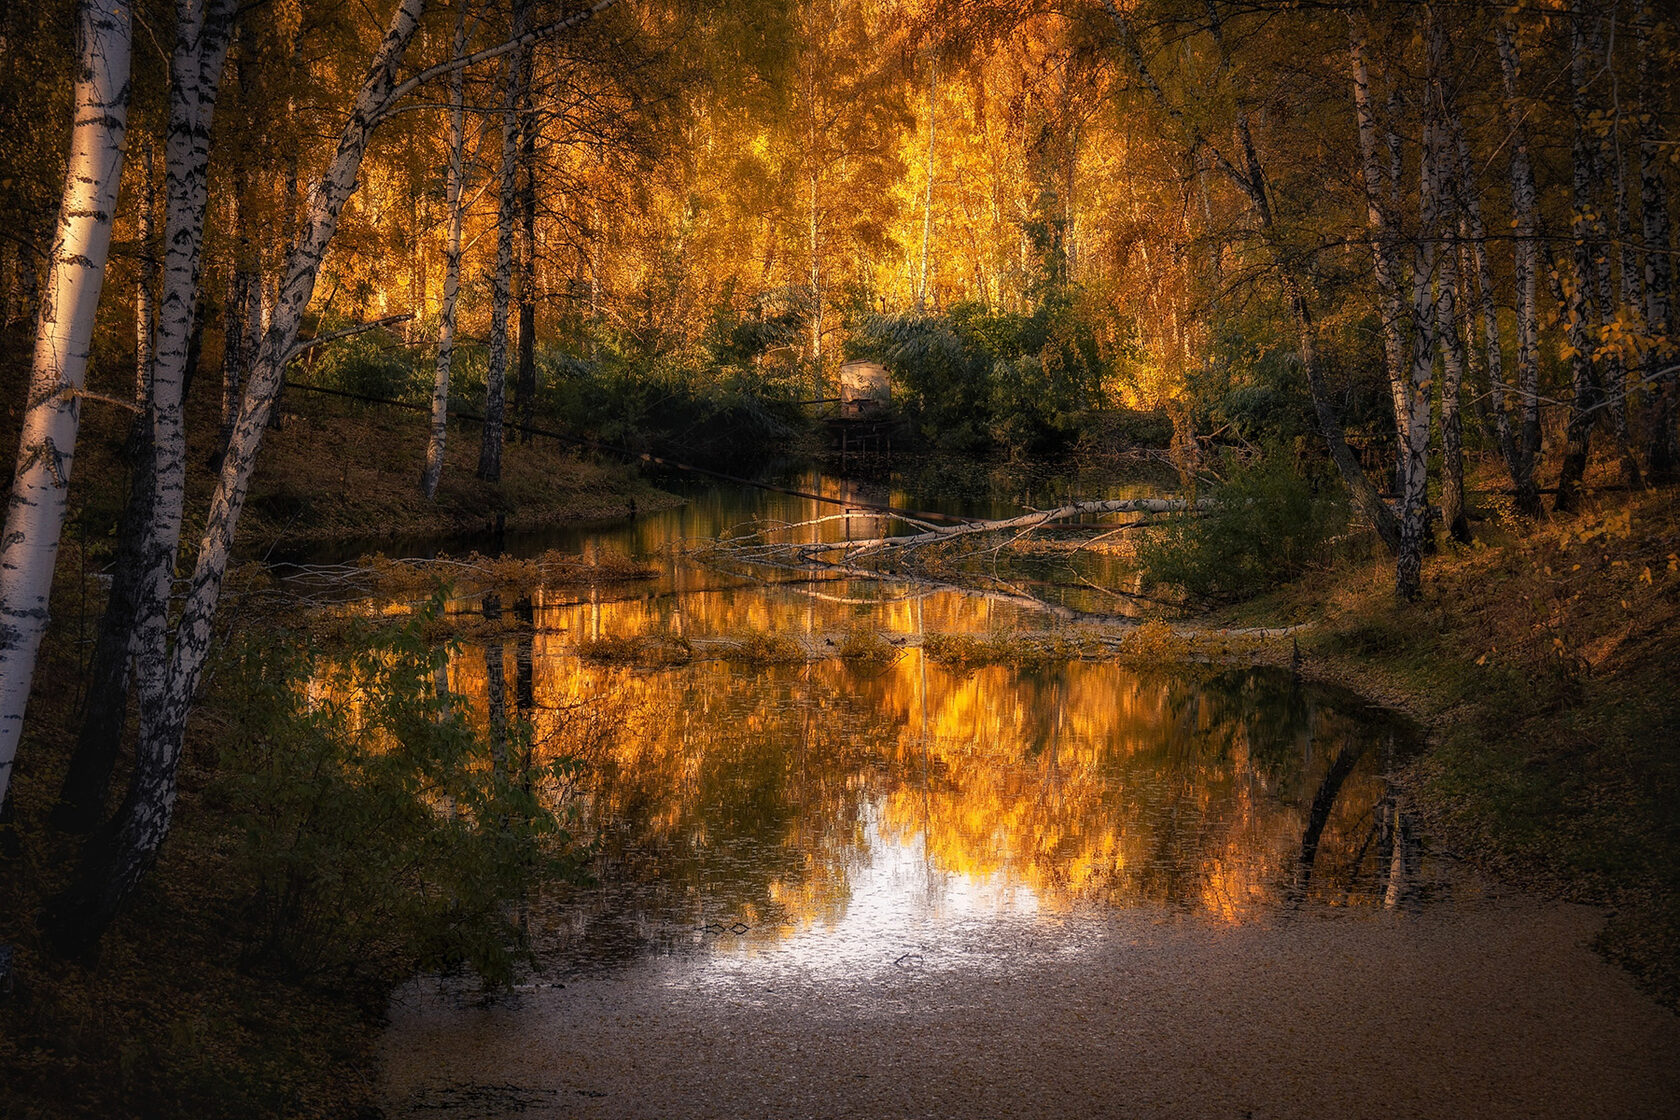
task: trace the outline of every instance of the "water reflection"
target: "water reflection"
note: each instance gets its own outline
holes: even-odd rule
[[[1191,675],[1081,662],[1046,668],[950,671],[908,647],[887,664],[853,665],[836,659],[756,668],[715,660],[653,671],[591,665],[578,657],[559,630],[540,628],[529,636],[535,741],[561,741],[553,722],[590,700],[609,709],[615,732],[593,759],[584,790],[585,816],[600,845],[596,886],[552,901],[547,916],[555,950],[577,965],[705,946],[838,969],[950,952],[953,932],[980,923],[1045,921],[1080,907],[1153,906],[1227,922],[1251,921],[1303,903],[1375,907],[1417,900],[1430,890],[1409,819],[1386,776],[1405,740],[1393,723],[1340,697],[1267,671]],[[494,672],[470,652],[452,668],[451,686],[477,699],[490,719]],[[600,605],[616,625],[627,603]]]
[[[623,552],[655,563],[658,578],[634,584],[527,588],[506,596],[462,593],[450,609],[480,621],[441,683],[466,697],[498,744],[507,740],[511,711],[530,722],[529,750],[586,755],[573,797],[597,850],[594,887],[553,893],[529,917],[538,941],[573,966],[598,966],[659,953],[694,953],[723,967],[793,967],[805,974],[862,967],[974,966],[1001,929],[1059,922],[1079,910],[1143,906],[1235,924],[1307,906],[1404,907],[1443,889],[1389,777],[1408,740],[1393,719],[1281,673],[1144,670],[1106,662],[953,670],[925,658],[916,640],[925,633],[990,633],[1045,626],[1045,616],[1022,605],[892,581],[772,572],[718,572],[671,545],[749,524],[800,523],[806,535],[875,534],[888,527],[874,516],[815,522],[836,507],[788,494],[700,491],[690,505],[567,542],[553,534],[524,544]],[[690,643],[692,662],[654,669],[595,664],[580,655],[588,642],[645,637]],[[720,658],[706,641],[745,634],[789,635],[818,654],[811,661],[755,666]],[[862,628],[888,635],[890,656],[860,663],[822,655]],[[938,499],[892,491],[891,504],[926,508]],[[838,494],[849,484],[807,476],[800,486]]]

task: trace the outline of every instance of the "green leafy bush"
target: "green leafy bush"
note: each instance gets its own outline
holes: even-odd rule
[[[578,856],[557,809],[557,790],[576,762],[534,763],[527,734],[516,728],[499,747],[474,731],[458,698],[439,692],[433,681],[448,651],[429,646],[422,633],[442,604],[440,599],[409,623],[361,632],[349,652],[328,657],[303,638],[279,640],[271,633],[242,647],[229,667],[231,722],[241,730],[223,743],[213,793],[232,813],[243,836],[236,857],[248,894],[249,958],[305,975],[342,974],[367,968],[402,973],[470,966],[491,983],[507,983],[523,945],[511,908],[540,878],[575,873]]]
[[[1013,454],[1057,449],[1075,440],[1100,402],[1103,368],[1094,336],[1066,294],[1045,299],[1031,314],[994,312],[978,304],[959,304],[942,313],[877,316],[863,323],[848,349],[852,355],[880,360],[895,376],[895,400],[919,433],[935,446],[952,451],[976,451],[999,445]]]
[[[605,351],[593,361],[550,350],[540,355],[541,408],[545,415],[559,417],[562,427],[608,444],[699,460],[739,462],[757,454],[768,459],[787,447],[807,423],[797,403],[801,390],[796,377],[777,367],[729,366],[699,370],[669,363],[642,364]]]
[[[1171,517],[1164,526],[1146,535],[1138,547],[1138,560],[1151,584],[1176,586],[1199,598],[1233,598],[1257,593],[1293,577],[1323,556],[1329,538],[1346,526],[1348,511],[1339,489],[1327,479],[1305,473],[1288,450],[1274,448],[1253,464],[1231,470],[1229,481],[1212,493],[1213,508]]]
[[[424,395],[418,391],[414,366],[409,354],[399,338],[382,329],[366,331],[323,346],[323,351],[310,367],[308,377],[312,383],[380,399],[392,399],[416,402]],[[323,321],[318,330],[323,334],[349,324],[335,321]]]

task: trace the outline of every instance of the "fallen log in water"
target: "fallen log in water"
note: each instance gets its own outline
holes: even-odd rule
[[[741,539],[716,544],[727,551],[756,551],[751,541],[758,537],[757,549],[765,553],[793,554],[814,561],[838,552],[854,558],[867,553],[890,549],[912,549],[972,536],[1006,532],[1029,533],[1045,526],[1082,516],[1122,513],[1153,515],[1202,511],[1212,507],[1211,499],[1136,498],[1084,501],[1001,519],[968,521],[958,525],[939,526],[923,523],[914,525],[917,531],[894,536],[819,542],[772,542],[764,539],[769,533],[807,528],[835,518],[767,527]]]

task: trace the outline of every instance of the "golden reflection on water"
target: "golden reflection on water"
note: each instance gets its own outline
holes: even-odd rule
[[[656,579],[622,586],[536,587],[495,607],[512,626],[478,626],[452,659],[444,685],[465,697],[486,729],[523,715],[540,754],[579,753],[587,763],[570,796],[596,852],[595,886],[557,891],[531,912],[533,930],[582,964],[704,945],[739,949],[748,956],[819,957],[838,968],[870,958],[879,945],[920,945],[984,934],[1004,922],[1050,922],[1081,908],[1151,906],[1237,924],[1304,902],[1373,907],[1402,905],[1430,891],[1409,819],[1385,777],[1396,753],[1395,724],[1282,675],[1137,668],[1088,661],[1038,668],[945,669],[915,649],[919,635],[1042,629],[1046,616],[1013,603],[886,580],[810,579],[778,570],[722,572],[692,562],[679,545],[772,521],[807,540],[875,536],[892,523],[873,516],[831,519],[837,507],[790,495],[698,490],[687,504],[608,530],[529,541],[529,546],[622,552],[656,565]],[[752,665],[725,659],[707,640],[757,634],[796,639],[821,654],[858,629],[877,631],[899,645],[889,660]],[[676,637],[693,644],[694,661],[658,670],[591,663],[579,651],[592,641]],[[794,485],[852,501],[846,483],[807,476]],[[465,616],[484,612],[483,598],[462,593],[448,609]],[[350,609],[375,614],[405,606],[365,601]],[[995,509],[962,509],[992,516],[1020,511],[994,496]],[[897,490],[884,498],[897,506],[926,505]],[[1108,497],[1140,489],[1120,483]]]
[[[1037,668],[945,669],[908,643],[887,662],[748,665],[717,659],[652,670],[592,664],[577,654],[583,640],[653,634],[796,633],[821,646],[823,635],[868,625],[900,638],[923,632],[1004,628],[1020,620],[1010,607],[988,607],[954,594],[856,601],[867,589],[816,600],[804,588],[743,585],[674,565],[649,587],[532,592],[528,626],[460,651],[447,681],[488,721],[490,686],[531,721],[539,749],[564,750],[581,711],[593,711],[613,732],[590,752],[580,795],[584,818],[599,846],[598,887],[573,895],[548,916],[568,939],[599,955],[709,941],[761,951],[806,936],[880,936],[884,923],[955,915],[1056,915],[1077,906],[1162,906],[1227,922],[1247,921],[1304,899],[1370,907],[1407,898],[1418,870],[1384,773],[1395,751],[1393,727],[1274,674],[1154,671],[1092,661]]]

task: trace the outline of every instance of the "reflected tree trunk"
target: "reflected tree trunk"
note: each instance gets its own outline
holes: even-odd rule
[[[1295,890],[1303,895],[1309,887],[1320,843],[1331,812],[1343,786],[1364,753],[1367,745],[1361,743],[1344,746],[1331,764],[1316,791],[1308,812],[1308,817],[1297,859]]]
[[[535,611],[533,602],[529,595],[516,600],[513,609],[516,618],[521,624],[516,643],[515,655],[516,669],[515,704],[520,713],[527,717],[535,707],[534,686],[534,639]]]
[[[505,769],[507,762],[508,723],[506,705],[505,648],[500,628],[502,609],[500,596],[493,593],[484,597],[481,604],[481,614],[491,624],[485,640],[486,689],[489,730],[493,768]]]

